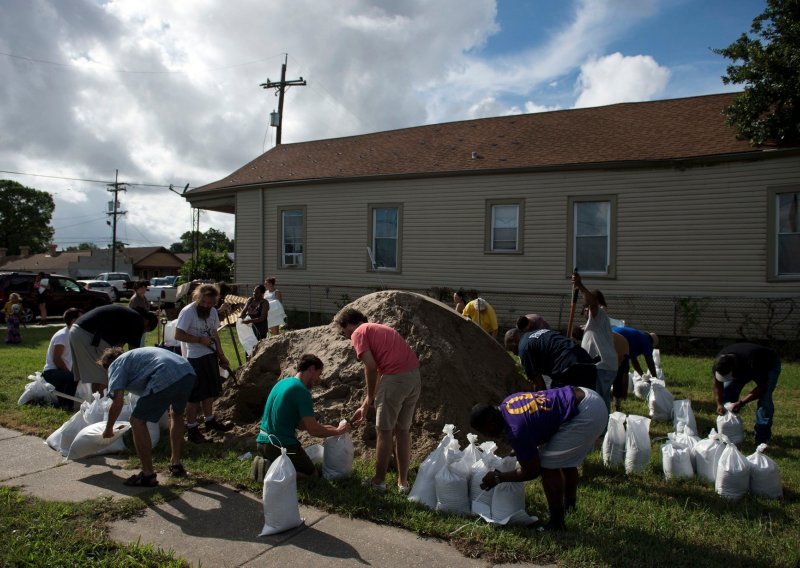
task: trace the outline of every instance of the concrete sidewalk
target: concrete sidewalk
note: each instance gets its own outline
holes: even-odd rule
[[[317,509],[300,506],[300,513],[306,522],[295,530],[269,537],[257,537],[264,522],[261,499],[226,486],[211,484],[172,495],[165,478],[160,476],[163,484],[158,490],[169,501],[148,507],[143,516],[111,523],[110,538],[120,542],[139,542],[170,550],[194,566],[251,567],[270,565],[313,567],[361,565],[365,566],[442,567],[488,567],[488,562],[466,558],[445,542],[423,538],[404,530],[338,516]],[[19,487],[27,494],[46,500],[77,501],[101,497],[122,498],[133,496],[152,489],[126,487],[121,482],[132,472],[123,469],[126,460],[105,455],[69,463],[38,438],[0,427],[0,484]]]

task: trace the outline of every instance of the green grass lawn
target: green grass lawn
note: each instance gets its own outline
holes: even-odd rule
[[[748,497],[732,504],[717,496],[712,487],[696,479],[665,481],[661,469],[660,439],[673,429],[670,423],[651,424],[652,456],[649,471],[633,476],[604,468],[599,452],[592,453],[583,465],[577,513],[567,519],[569,531],[560,535],[543,534],[530,527],[493,528],[482,521],[429,511],[391,492],[381,497],[363,491],[359,481],[371,475],[373,464],[356,459],[354,476],[334,483],[319,479],[299,483],[300,502],[340,514],[403,527],[419,534],[448,540],[467,556],[479,556],[493,562],[554,561],[567,566],[613,565],[618,566],[800,566],[800,503],[800,363],[784,363],[776,395],[774,438],[768,453],[778,464],[784,484],[784,501]],[[23,346],[0,346],[0,424],[44,437],[65,421],[69,414],[52,408],[16,406],[28,374],[42,367],[47,343],[55,328],[40,329],[33,327],[23,330]],[[42,503],[25,499],[13,491],[0,492],[0,530],[7,534],[13,523],[27,524],[27,537],[43,548],[50,536],[48,527],[36,520],[48,508],[89,528],[125,514],[108,505],[101,515],[93,515],[91,507]],[[710,357],[662,356],[668,387],[676,399],[690,398],[702,437],[716,423],[710,389]],[[197,484],[209,480],[230,483],[260,495],[261,487],[249,479],[250,461],[237,459],[239,454],[252,447],[252,440],[245,440],[239,448],[225,449],[218,445],[186,446],[184,462]],[[547,509],[539,480],[526,483],[527,512],[545,518]],[[155,565],[166,561],[158,552],[145,548],[124,548],[137,565]],[[755,450],[751,434],[755,405],[748,405],[742,413],[749,439],[740,448],[747,456]],[[118,553],[116,545],[107,543],[92,550],[97,560],[112,564]],[[625,413],[647,415],[646,403],[631,397],[622,407]],[[76,548],[89,547],[96,537],[88,530],[75,532]],[[164,440],[156,448],[157,468],[165,469],[168,455]],[[222,335],[225,352],[235,367],[237,362],[227,331]],[[18,542],[5,540],[0,551],[19,548]],[[65,553],[64,564],[69,564],[72,557]]]

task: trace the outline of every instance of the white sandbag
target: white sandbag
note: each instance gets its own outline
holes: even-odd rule
[[[287,315],[281,302],[276,299],[269,300],[268,325],[270,328],[275,327],[280,327],[286,325]]]
[[[463,462],[463,453],[458,448],[458,441],[454,439],[445,451],[445,459],[446,463],[437,474],[434,479],[437,500],[436,510],[449,512],[464,515],[469,515],[471,511],[469,495],[469,487],[468,478],[470,470],[469,465]]]
[[[691,452],[689,448],[678,443],[670,441],[662,445],[662,466],[665,477],[668,480],[681,477],[690,478],[694,476],[694,470],[691,463]]]
[[[648,396],[648,402],[649,414],[652,420],[658,422],[669,422],[672,418],[674,397],[666,388],[661,381],[655,380],[651,380],[650,389]]]
[[[69,448],[77,434],[87,425],[84,419],[83,414],[84,410],[88,407],[88,403],[84,402],[79,410],[47,438],[46,443],[53,449],[60,452],[65,456],[68,454]]]
[[[259,536],[267,536],[283,532],[294,528],[302,524],[303,520],[300,516],[297,494],[296,471],[287,454],[285,448],[281,448],[281,455],[270,466],[264,478],[262,496],[262,500],[264,515],[264,525]]]
[[[455,426],[452,424],[446,424],[442,430],[445,435],[435,450],[432,451],[421,464],[415,480],[408,497],[409,501],[418,502],[432,509],[436,507],[435,475],[445,466],[444,452],[452,440],[454,440],[454,432]]]
[[[255,334],[251,325],[246,324],[239,318],[236,322],[236,329],[239,340],[245,350],[248,357],[251,355],[255,347],[258,343],[258,339]]]
[[[177,324],[178,320],[177,319],[169,321],[165,324],[164,329],[163,343],[168,346],[174,346],[177,342],[176,337]]]
[[[88,426],[89,425],[101,422],[105,422],[104,418],[106,414],[100,393],[92,393],[92,400],[91,402],[84,412],[84,418]]]
[[[634,392],[635,386],[635,378],[639,374],[634,371],[630,371],[628,374],[629,383],[628,384],[628,392]]]
[[[650,382],[651,376],[646,372],[645,375],[641,375],[635,374],[633,381],[634,382],[633,389],[634,395],[639,399],[643,400],[647,400],[650,390]]]
[[[304,449],[309,458],[315,466],[321,467],[323,463],[324,455],[324,449],[322,444],[313,444]]]
[[[351,435],[348,433],[326,438],[323,443],[323,455],[322,474],[324,478],[329,480],[340,479],[348,476],[352,473],[353,467],[354,447]]]
[[[24,390],[18,400],[18,405],[23,405],[34,402],[37,402],[45,404],[54,405],[58,402],[58,397],[52,392],[56,390],[53,385],[44,380],[40,373],[36,371],[36,374],[28,376],[29,382],[25,385]]]
[[[650,419],[642,416],[629,415],[626,420],[627,425],[625,453],[625,469],[627,474],[645,471],[649,466],[651,450],[651,445],[649,435],[649,431]]]
[[[125,395],[119,416],[117,417],[117,421],[129,421],[136,401],[139,398],[129,394]],[[103,422],[107,422],[110,408],[110,403],[104,410]]]
[[[131,427],[129,422],[117,422],[114,427],[114,435],[110,438],[104,438],[103,433],[105,430],[106,424],[102,422],[98,422],[87,426],[80,431],[70,446],[67,456],[67,460],[75,460],[97,455],[120,452],[119,445],[122,441],[122,437]],[[121,448],[124,450],[124,443]]]
[[[744,439],[744,430],[743,423],[740,417],[731,411],[733,407],[733,403],[726,403],[724,406],[726,411],[724,415],[717,417],[717,432],[721,435],[725,436],[734,444],[740,444]]]
[[[684,427],[681,433],[676,432],[668,433],[669,440],[676,443],[684,446],[689,449],[691,462],[693,468],[696,472],[696,464],[695,447],[700,441],[700,439],[690,427]]]
[[[721,496],[727,499],[736,500],[746,495],[749,489],[750,477],[750,463],[733,443],[727,443],[720,457],[715,482],[715,490]]]
[[[715,482],[719,460],[724,449],[724,444],[720,439],[715,429],[712,429],[707,438],[698,442],[694,447],[694,452],[696,464],[697,476],[711,483]]]
[[[760,444],[754,453],[747,457],[748,462],[751,464],[749,489],[753,495],[776,499],[782,498],[782,485],[779,471],[776,463],[764,453],[767,448],[767,444]]]
[[[625,455],[626,438],[624,422],[625,424],[626,414],[621,412],[614,412],[609,415],[607,431],[603,441],[602,450],[603,463],[607,467],[615,467],[624,463]]]
[[[91,388],[91,383],[78,383],[75,394],[75,398],[76,397],[90,404],[93,400]]]
[[[676,433],[682,433],[685,427],[690,428],[693,432],[697,432],[697,427],[695,417],[691,405],[691,401],[687,399],[673,401],[673,422]]]
[[[495,487],[492,495],[491,516],[489,520],[493,523],[502,525],[511,524],[518,524],[527,525],[536,522],[539,518],[528,515],[525,510],[524,482],[502,482]],[[497,467],[501,472],[514,471],[518,465],[515,457],[510,456],[501,460]]]
[[[656,367],[661,367],[662,365],[661,361],[660,350],[658,349],[653,349],[652,355],[653,361]]]
[[[468,443],[467,447],[463,450],[461,459],[468,470],[481,458],[481,451],[477,444],[478,436],[472,433],[467,434]]]
[[[482,452],[481,458],[471,467],[470,476],[469,489],[472,513],[487,518],[491,518],[491,505],[494,488],[487,490],[483,490],[480,486],[484,477],[489,471],[493,471],[499,465],[500,460],[495,454],[497,446],[494,442],[481,444]]]

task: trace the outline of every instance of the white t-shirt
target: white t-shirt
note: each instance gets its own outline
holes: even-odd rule
[[[196,310],[196,304],[192,302],[181,310],[177,320],[177,328],[193,336],[199,336],[214,337],[215,332],[221,323],[216,308],[212,307],[209,317],[204,320],[199,317]],[[182,346],[182,351],[187,358],[197,358],[215,352],[215,350],[200,343],[184,343]]]
[[[596,315],[592,315],[590,310],[581,345],[589,354],[593,358],[600,356],[601,360],[596,365],[598,369],[616,371],[618,368],[618,361],[613,341],[613,337],[611,328],[609,318],[604,309],[598,307]]]
[[[54,353],[56,345],[62,345],[64,349],[61,357],[69,370],[71,370],[72,364],[71,348],[69,342],[69,328],[65,326],[53,335],[50,341],[46,356],[46,363],[43,371],[59,369],[58,368],[54,361]]]

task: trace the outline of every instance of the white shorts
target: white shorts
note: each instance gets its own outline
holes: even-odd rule
[[[593,390],[581,387],[584,392],[585,396],[578,406],[578,414],[562,425],[553,437],[545,444],[539,448],[541,467],[548,469],[570,468],[580,466],[588,454],[594,447],[595,442],[603,433],[607,426],[609,413],[606,405],[601,397]]]

